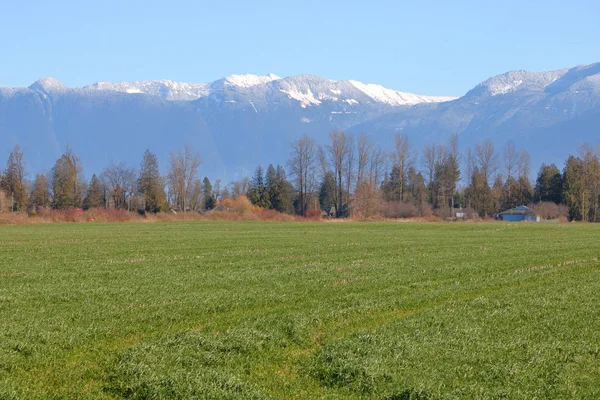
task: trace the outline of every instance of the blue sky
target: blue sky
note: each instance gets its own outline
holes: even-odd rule
[[[539,71],[555,69],[600,61],[600,2],[590,0],[556,1],[505,0],[496,2],[472,1],[403,1],[399,0],[341,1],[190,1],[124,1],[25,0],[21,1],[2,1],[0,5],[0,86],[27,86],[40,77],[52,76],[71,86],[82,86],[99,80],[118,81],[164,79],[193,82],[207,82],[233,73],[276,74],[283,76],[312,73],[332,79],[354,79],[369,83],[378,83],[394,89],[429,95],[461,95],[481,81],[493,75],[515,69]]]

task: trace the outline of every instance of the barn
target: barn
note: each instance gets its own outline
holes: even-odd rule
[[[505,211],[500,213],[500,217],[503,221],[514,222],[526,221],[535,222],[539,222],[540,218],[533,210],[525,206],[522,205]]]

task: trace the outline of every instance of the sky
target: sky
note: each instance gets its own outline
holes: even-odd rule
[[[489,77],[512,70],[546,71],[600,61],[600,3],[596,0],[562,0],[444,1],[362,0],[280,1],[125,0],[84,1],[76,0],[0,1],[0,86],[28,86],[39,78],[50,76],[73,88],[100,81],[128,81],[164,79],[186,82],[209,82],[231,74],[248,73],[287,76],[309,73],[337,80],[352,79],[418,94],[459,96]]]

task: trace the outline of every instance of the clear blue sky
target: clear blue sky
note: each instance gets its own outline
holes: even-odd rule
[[[495,1],[370,0],[274,1],[264,0],[236,1],[70,0],[1,1],[0,8],[0,86],[27,86],[40,77],[52,76],[71,86],[81,86],[100,80],[118,81],[164,79],[192,82],[208,82],[232,73],[276,74],[283,76],[312,73],[332,79],[354,79],[420,94],[439,95],[461,95],[481,81],[493,75],[515,69],[544,71],[600,61],[600,4],[597,0]]]

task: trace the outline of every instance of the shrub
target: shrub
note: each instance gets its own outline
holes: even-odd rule
[[[564,220],[568,218],[568,208],[564,205],[560,205],[553,202],[541,202],[531,205],[530,207],[533,211],[543,219],[550,220]]]
[[[322,213],[320,210],[311,208],[306,213],[306,217],[307,219],[316,220],[321,218]]]
[[[381,210],[383,217],[388,218],[414,218],[420,215],[419,214],[418,210],[414,205],[398,202],[391,201],[383,203]]]
[[[239,196],[234,199],[228,198],[221,201],[218,208],[218,211],[230,211],[241,215],[251,213],[255,213],[260,212],[261,208],[252,204],[246,196]]]

